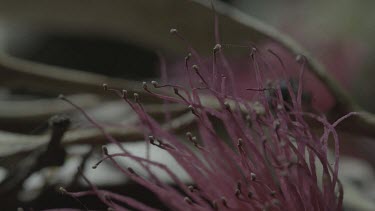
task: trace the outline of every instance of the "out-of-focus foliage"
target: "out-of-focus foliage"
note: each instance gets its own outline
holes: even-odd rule
[[[316,43],[331,43],[334,41],[346,46],[346,50],[350,56],[356,57],[359,50],[361,58],[351,71],[355,73],[352,79],[351,91],[360,104],[369,110],[374,111],[375,105],[375,101],[370,98],[375,95],[373,80],[375,73],[372,68],[375,64],[375,14],[373,11],[375,7],[375,1],[369,0],[322,0],[308,1],[304,0],[270,1],[236,0],[233,3],[240,9],[271,24],[295,38],[305,47],[314,52],[315,56],[322,57],[327,49]],[[342,62],[346,62],[344,58]]]

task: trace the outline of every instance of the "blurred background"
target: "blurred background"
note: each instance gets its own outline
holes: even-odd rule
[[[91,131],[91,126],[70,106],[55,98],[59,94],[67,95],[105,125],[133,125],[137,120],[125,105],[103,91],[100,84],[105,83],[121,88],[136,90],[141,88],[141,81],[160,78],[160,53],[168,68],[181,63],[186,53],[184,42],[169,34],[170,28],[175,28],[204,56],[208,56],[215,43],[213,38],[214,16],[208,0],[165,0],[112,0],[102,1],[72,0],[56,1],[36,0],[32,1],[12,0],[0,0],[0,173],[0,180],[10,185],[0,186],[0,195],[6,198],[0,205],[1,210],[13,210],[19,207],[38,210],[56,207],[75,207],[83,209],[82,204],[57,192],[56,187],[62,186],[77,190],[83,189],[86,184],[76,177],[77,166],[81,165],[92,182],[106,188],[138,197],[142,195],[143,201],[157,203],[155,198],[140,187],[127,181],[111,167],[106,167],[106,174],[89,170],[91,165],[100,158],[100,145],[106,141],[96,133]],[[217,1],[218,10],[227,12],[219,16],[223,41],[229,44],[264,43],[268,40],[261,34],[242,22],[236,17],[251,16],[275,28],[294,39],[321,61],[338,81],[362,107],[375,113],[375,73],[373,69],[375,65],[375,1],[369,0],[289,0],[279,1],[225,0]],[[346,210],[375,210],[374,139],[345,131],[341,133],[342,141],[342,179],[350,200],[345,201]],[[64,154],[49,163],[36,167],[39,152],[50,142],[53,128],[50,117],[60,113],[68,114],[71,123],[62,143]],[[81,202],[90,208],[104,209],[105,207],[92,196]],[[143,138],[135,135],[128,146],[137,153],[140,149],[135,141]],[[173,164],[173,159],[158,156],[156,151],[156,159],[164,159]],[[151,106],[154,102],[143,99]],[[122,131],[119,136],[129,136]],[[36,159],[34,163],[24,161]],[[96,143],[88,142],[94,138]]]

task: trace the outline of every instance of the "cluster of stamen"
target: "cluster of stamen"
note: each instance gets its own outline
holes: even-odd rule
[[[102,149],[104,158],[92,167],[96,168],[105,160],[109,160],[127,176],[156,194],[165,205],[175,210],[285,210],[320,210],[324,208],[341,209],[342,191],[337,194],[336,188],[342,189],[337,179],[338,157],[337,151],[334,169],[329,165],[326,152],[329,135],[333,134],[337,144],[337,137],[334,127],[338,122],[331,124],[323,118],[302,111],[301,100],[301,83],[297,95],[287,85],[292,102],[285,102],[278,85],[270,87],[264,86],[264,75],[260,68],[261,51],[255,47],[250,47],[250,59],[258,87],[246,89],[256,91],[258,98],[252,102],[238,95],[234,87],[228,88],[227,84],[235,84],[232,70],[222,63],[228,63],[222,53],[225,45],[217,44],[213,47],[212,71],[205,71],[194,50],[185,57],[185,66],[189,80],[189,88],[171,84],[161,84],[151,80],[151,86],[146,82],[141,83],[144,93],[172,103],[184,104],[197,121],[198,138],[189,131],[186,132],[187,143],[171,132],[167,131],[143,109],[139,93],[132,91],[134,99],[129,99],[129,91],[110,88],[107,84],[103,84],[104,90],[114,92],[127,102],[139,117],[141,124],[148,133],[148,141],[150,145],[163,149],[176,160],[191,178],[193,185],[187,185],[177,177],[173,171],[161,163],[133,155],[125,149],[99,125],[89,118],[113,144],[117,144],[123,152],[110,154],[105,146]],[[126,157],[141,165],[149,177],[140,176],[133,168],[124,168],[116,162],[115,157]],[[114,198],[135,208],[150,208],[144,204],[123,198],[105,191],[106,196],[100,199],[111,207],[115,204],[109,199]],[[309,126],[304,119],[304,115],[323,123],[325,133],[319,138],[312,135]],[[163,183],[150,168],[151,165],[164,171],[173,180],[178,190]],[[315,168],[315,162],[319,162],[323,167],[323,184],[321,189],[318,184],[318,174]],[[207,106],[201,102],[208,96],[217,102],[219,106]],[[306,57],[301,56],[297,59],[301,64],[300,84]],[[274,51],[268,50],[280,63],[283,71],[285,68],[281,59]],[[62,193],[79,197],[79,193],[71,193],[61,188]],[[169,32],[184,40],[175,28]],[[101,196],[103,192],[94,188],[94,193]],[[190,65],[191,60],[196,60],[197,64]],[[205,75],[212,72],[211,80]],[[164,92],[163,87],[174,93]],[[192,78],[198,77],[200,84]],[[267,95],[267,91],[275,94]]]

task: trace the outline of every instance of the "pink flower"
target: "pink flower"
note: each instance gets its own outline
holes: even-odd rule
[[[186,131],[185,139],[162,128],[160,124],[145,112],[137,93],[132,101],[125,91],[114,90],[105,86],[107,90],[115,92],[126,101],[138,115],[151,147],[157,147],[162,149],[173,157],[191,178],[192,184],[186,184],[175,175],[174,171],[163,164],[130,153],[103,130],[110,142],[117,144],[123,152],[113,154],[103,147],[104,157],[98,164],[105,160],[111,162],[125,175],[151,191],[171,210],[342,210],[343,190],[338,178],[339,164],[339,140],[334,127],[341,121],[352,114],[346,115],[331,125],[324,116],[303,111],[303,74],[306,60],[301,56],[297,64],[299,68],[297,84],[290,84],[285,65],[273,51],[264,51],[251,47],[247,64],[249,75],[254,76],[254,83],[249,83],[247,89],[237,86],[235,75],[223,53],[223,47],[217,44],[213,50],[212,63],[208,66],[201,61],[201,57],[191,49],[192,53],[186,59],[185,67],[187,82],[185,86],[158,83],[154,81],[150,85],[144,82],[143,87],[148,93],[166,101],[185,105],[195,117],[198,132]],[[146,205],[134,199],[99,189],[92,184],[92,191],[70,193],[62,188],[63,192],[74,197],[94,194],[109,207],[118,210],[125,210],[124,204],[138,210],[156,210],[150,205]],[[129,157],[147,172],[148,176],[140,176],[133,168],[126,168],[118,164],[114,158]],[[151,165],[162,170],[171,177],[176,187],[170,186],[159,179],[151,169]],[[335,159],[332,165],[327,158],[328,145],[331,135],[335,148]],[[324,129],[323,134],[315,134],[305,119],[320,123]],[[280,62],[278,68],[271,68],[265,59],[269,56]],[[174,95],[159,94],[156,89],[173,89]],[[98,128],[103,128],[87,116]],[[265,80],[265,75],[272,76],[269,81]],[[322,166],[322,172],[317,171],[317,166]]]

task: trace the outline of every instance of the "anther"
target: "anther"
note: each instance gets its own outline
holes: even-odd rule
[[[296,56],[295,60],[298,62],[300,62],[304,60],[306,58],[302,55],[300,54]]]
[[[102,151],[104,155],[108,155],[108,150],[106,146],[104,144],[102,147]]]
[[[256,179],[256,174],[254,173],[250,173],[251,179],[251,181],[255,181]]]
[[[171,149],[173,150],[176,149],[172,146],[166,143],[162,142],[162,141],[157,139],[152,136],[149,136],[149,138],[150,144],[151,144],[165,150],[167,149]]]
[[[276,193],[276,191],[272,190],[270,193],[271,196],[274,197],[275,197]]]
[[[170,33],[173,34],[177,34],[178,32],[178,30],[174,28],[172,28],[171,30],[170,28]]]
[[[98,163],[94,165],[93,164],[92,169],[96,169],[98,167],[99,163]]]
[[[228,206],[226,198],[223,196],[222,195],[221,200],[224,206],[228,208]]]
[[[249,191],[247,195],[247,197],[251,199],[253,196],[253,192]]]
[[[215,210],[218,210],[218,205],[216,201],[214,201],[213,200],[212,205]]]
[[[191,53],[187,53],[189,54],[185,57],[185,61],[187,61],[191,58],[192,54]]]
[[[257,52],[257,49],[254,47],[251,48],[251,53],[253,54]]]
[[[66,194],[67,192],[67,190],[65,188],[61,187],[59,187],[58,191],[62,194]]]
[[[66,99],[64,95],[63,94],[59,94],[58,97],[58,98],[63,100]]]
[[[189,109],[192,113],[193,114],[197,116],[197,114],[193,106],[191,105],[188,106]]]
[[[194,192],[196,189],[193,185],[189,185],[188,188],[190,192]]]
[[[241,183],[242,182],[238,181],[236,187],[237,189],[241,190],[241,189],[242,185],[241,187]]]
[[[157,88],[158,87],[158,83],[155,81],[151,81],[151,84],[155,87],[153,88]]]
[[[192,200],[188,197],[186,197],[185,196],[184,201],[191,205],[192,204],[193,204]]]
[[[187,132],[186,135],[186,136],[190,142],[191,141],[194,145],[194,146],[198,148],[202,148],[202,147],[198,145],[197,138],[194,136],[193,136],[191,132]]]
[[[150,143],[154,145],[155,143],[155,138],[152,136],[147,137],[149,138]]]
[[[102,84],[104,91],[108,91],[108,85],[104,83]]]
[[[220,44],[216,44],[213,49],[214,53],[219,52],[217,51],[221,50],[222,46]]]
[[[192,65],[192,67],[195,72],[201,80],[203,84],[207,85],[207,83],[203,77],[200,73],[199,71],[199,67],[196,65]]]
[[[139,103],[139,94],[137,93],[135,93],[133,94],[135,102],[138,103]]]
[[[227,102],[224,102],[224,106],[226,110],[230,111],[230,106],[229,102],[225,101]]]
[[[241,190],[237,188],[235,191],[235,195],[238,199],[241,194]]]
[[[266,112],[266,110],[264,106],[258,101],[257,101],[253,103],[252,106],[252,107],[254,111],[257,115],[264,115]]]
[[[177,88],[175,87],[174,86],[173,90],[176,95],[179,95],[179,92]]]
[[[137,176],[136,172],[130,167],[127,168],[130,173]]]
[[[251,117],[248,113],[245,117],[247,125],[247,127],[252,127],[252,124]]]
[[[144,80],[144,82],[142,82],[142,85],[143,89],[147,91],[148,89],[147,84]]]
[[[199,68],[198,65],[192,65],[192,68],[197,72],[199,72]]]
[[[122,97],[125,99],[129,98],[128,97],[128,91],[124,89],[123,91],[122,89]]]
[[[279,120],[275,120],[273,123],[273,127],[276,131],[277,130],[280,128],[280,121]]]
[[[237,147],[242,148],[243,144],[243,142],[242,138],[239,138],[238,140]]]
[[[94,169],[96,169],[104,160],[103,159],[101,160],[91,167]]]
[[[191,140],[197,148],[198,145],[197,140],[197,139],[194,135],[191,139]]]
[[[196,141],[196,137],[193,136],[191,132],[187,132],[186,135],[187,138],[191,141]]]

